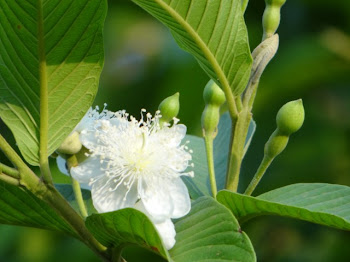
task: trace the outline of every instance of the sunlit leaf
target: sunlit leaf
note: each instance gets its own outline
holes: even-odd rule
[[[223,191],[219,192],[217,197],[218,201],[227,206],[240,221],[244,221],[253,217],[263,215],[276,215],[290,217],[336,228],[350,230],[350,188],[342,185],[337,185],[316,183],[314,184],[299,184],[291,185],[274,190],[261,195],[256,198],[227,191]]]
[[[210,0],[132,0],[167,26],[171,31],[179,46],[193,55],[198,61],[201,66],[212,79],[219,82],[223,85],[231,88],[235,94],[241,94],[245,87],[248,81],[252,60],[249,47],[247,32],[242,13],[241,0],[218,0],[214,1]]]
[[[157,253],[165,258],[169,258],[167,250],[163,246],[162,242],[155,228],[150,220],[141,212],[135,209],[127,208],[112,212],[100,214],[94,214],[88,217],[86,221],[86,226],[99,241],[104,245],[111,248],[122,249],[127,244],[133,244]]]
[[[196,200],[192,205],[191,212],[185,217],[175,223],[177,235],[176,236],[176,244],[174,248],[169,251],[172,259],[179,262],[220,261],[237,261],[252,262],[257,260],[251,243],[247,235],[241,231],[240,227],[237,221],[230,211],[210,197],[203,197]]]
[[[104,58],[103,57],[102,28],[106,12],[107,0],[79,0],[75,1],[67,0],[28,0],[26,1],[0,1],[0,116],[14,134],[18,146],[26,161],[33,165],[37,165],[39,156],[40,100],[40,87],[48,85],[49,120],[48,135],[48,154],[52,153],[72,130],[90,107],[97,91],[98,84]],[[39,78],[39,63],[43,63],[46,78]],[[38,16],[40,7],[43,11],[43,17]],[[43,26],[43,34],[39,34],[39,26]],[[44,46],[44,50],[40,48],[41,56],[39,56],[39,46]]]
[[[51,207],[28,191],[5,183],[0,181],[0,223],[4,224],[26,226],[46,229],[64,232],[72,236],[76,236],[75,232]]]

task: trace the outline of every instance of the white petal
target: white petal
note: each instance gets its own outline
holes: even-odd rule
[[[175,237],[176,233],[175,230],[174,225],[171,220],[171,219],[168,218],[164,220],[159,222],[155,222],[155,219],[148,213],[143,204],[140,200],[139,202],[135,204],[134,208],[144,213],[152,222],[156,228],[162,240],[164,245],[168,250],[172,248],[174,246],[175,242]]]
[[[60,172],[64,174],[69,176],[68,170],[66,166],[66,160],[59,156],[56,158],[57,166]]]
[[[95,135],[95,131],[91,131],[90,129],[84,129],[86,130],[82,130],[82,132],[80,134],[80,138],[81,142],[86,148],[90,149],[94,148],[97,143],[97,140]]]
[[[104,174],[104,171],[100,169],[102,169],[102,165],[100,161],[99,157],[97,157],[91,156],[93,157],[89,157],[81,163],[76,167],[71,168],[71,173],[72,177],[80,183],[84,183],[86,184],[90,183],[92,179],[96,178]]]
[[[185,216],[190,211],[191,207],[191,203],[187,187],[184,183],[181,178],[175,178],[170,182],[168,186],[169,194],[170,195],[173,202],[173,206],[174,206],[173,212],[171,216],[171,218],[179,218]]]
[[[169,179],[165,179],[161,177],[154,177],[146,181],[139,181],[139,186],[138,190],[142,201],[148,213],[153,217],[154,221],[163,221],[167,218],[170,218],[172,214],[174,209],[173,202],[169,194],[168,186],[169,182]]]
[[[79,134],[82,130],[87,129],[88,129],[93,122],[93,118],[89,116],[92,112],[93,110],[90,106],[90,109],[88,111],[77,125],[74,130],[75,132],[76,130]]]
[[[104,177],[92,184],[92,196],[93,204],[97,211],[100,213],[115,211],[123,208],[130,207],[134,206],[138,198],[137,190],[137,186],[133,184],[128,193],[128,188],[122,184],[118,186],[115,190],[110,190],[113,185],[111,182],[111,178]]]
[[[169,250],[174,246],[176,241],[175,240],[176,233],[174,225],[171,220],[172,219],[168,219],[164,222],[158,223],[154,223],[155,226],[161,237],[163,243],[167,250]]]

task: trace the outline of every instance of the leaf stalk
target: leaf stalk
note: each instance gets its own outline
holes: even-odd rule
[[[42,176],[45,182],[51,185],[53,182],[49,166],[48,157],[48,138],[49,122],[48,89],[47,67],[46,64],[45,43],[44,36],[43,13],[43,0],[38,0],[38,44],[39,66],[39,71],[40,93],[40,129],[39,162]]]
[[[216,199],[217,191],[217,187],[215,173],[214,165],[213,148],[213,138],[210,136],[204,136],[205,143],[206,149],[208,166],[209,172],[209,176],[211,187],[212,194],[215,199]]]

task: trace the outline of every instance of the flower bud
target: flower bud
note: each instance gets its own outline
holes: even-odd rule
[[[75,131],[67,137],[63,142],[60,147],[56,150],[58,153],[72,155],[77,153],[81,150],[82,146],[79,136],[79,133]]]
[[[225,101],[226,100],[224,92],[221,89],[213,80],[210,80],[205,87],[203,94],[203,96],[206,106],[207,104],[219,106],[220,107]]]
[[[220,107],[225,101],[225,94],[221,89],[214,81],[210,80],[206,86],[203,93],[203,97],[206,105],[202,115],[201,121],[203,130],[204,136],[212,135],[214,138],[216,135],[217,128],[220,118]]]
[[[295,132],[299,130],[303,124],[305,116],[305,114],[303,104],[301,99],[293,101],[287,103],[283,106],[281,108],[278,112],[276,118],[277,127],[280,133],[288,136]]]
[[[162,116],[160,120],[163,123],[167,123],[171,121],[172,119],[178,115],[180,107],[179,98],[179,94],[178,92],[173,95],[166,98],[161,102],[158,108],[159,109]]]
[[[265,0],[266,6],[263,16],[263,26],[264,34],[263,39],[269,38],[270,37],[275,34],[280,23],[280,10],[283,5],[286,1],[287,0]]]
[[[288,143],[289,139],[289,137],[288,136],[279,134],[278,130],[275,130],[273,134],[271,135],[269,139],[265,145],[264,150],[264,154],[267,158],[272,159],[274,158],[282,152],[286,147]]]

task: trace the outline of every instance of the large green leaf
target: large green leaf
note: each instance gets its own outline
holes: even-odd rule
[[[247,83],[249,77],[252,60],[248,42],[247,32],[242,13],[241,0],[132,0],[159,20],[169,27],[173,35],[179,46],[193,55],[202,67],[214,81],[219,81],[223,86],[230,87],[237,95],[242,93]]]
[[[198,199],[192,204],[192,208],[189,214],[175,223],[177,235],[176,236],[176,244],[174,248],[169,251],[172,259],[179,262],[210,261],[242,261],[247,262],[256,261],[256,257],[251,243],[247,235],[241,231],[240,227],[237,221],[230,211],[210,197],[203,197]]]
[[[38,198],[28,191],[5,183],[0,181],[0,223],[5,224],[25,226],[40,228],[64,232],[72,236],[76,236],[75,231],[50,207],[43,201]]]
[[[18,146],[26,161],[33,165],[37,165],[39,161],[40,88],[47,86],[49,119],[48,134],[48,154],[52,153],[72,130],[90,107],[97,91],[99,76],[102,68],[103,58],[102,27],[106,12],[106,0],[29,0],[25,1],[0,1],[0,116],[13,132]],[[44,70],[44,77],[39,77],[39,67],[40,59]],[[39,15],[41,8],[44,16]],[[41,35],[39,28],[44,27]]]
[[[227,191],[223,191],[219,192],[217,197],[218,201],[227,206],[240,221],[244,221],[253,217],[261,215],[277,215],[290,217],[341,229],[350,230],[350,187],[338,185],[316,183],[314,184],[299,184],[291,185],[274,190],[256,197],[247,196]]]
[[[99,242],[108,247],[117,249],[121,249],[129,244],[133,244],[157,253],[168,260],[169,256],[167,251],[164,247],[158,233],[150,220],[141,212],[135,209],[127,208],[112,212],[100,214],[94,214],[88,217],[86,221],[86,225]]]
[[[211,191],[205,147],[204,139],[195,136],[187,135],[186,138],[190,142],[188,146],[193,150],[193,158],[194,168],[193,170],[195,174],[194,178],[183,177],[184,181],[188,187],[192,198],[196,199],[201,196],[207,195],[211,195]],[[221,190],[225,188],[225,184],[227,165],[229,151],[231,131],[232,129],[231,120],[229,114],[227,112],[221,116],[218,127],[218,133],[214,141],[214,147],[213,152],[214,156],[215,172],[218,190]],[[245,144],[244,152],[246,152],[248,149],[256,128],[255,120],[252,120],[250,124]]]

